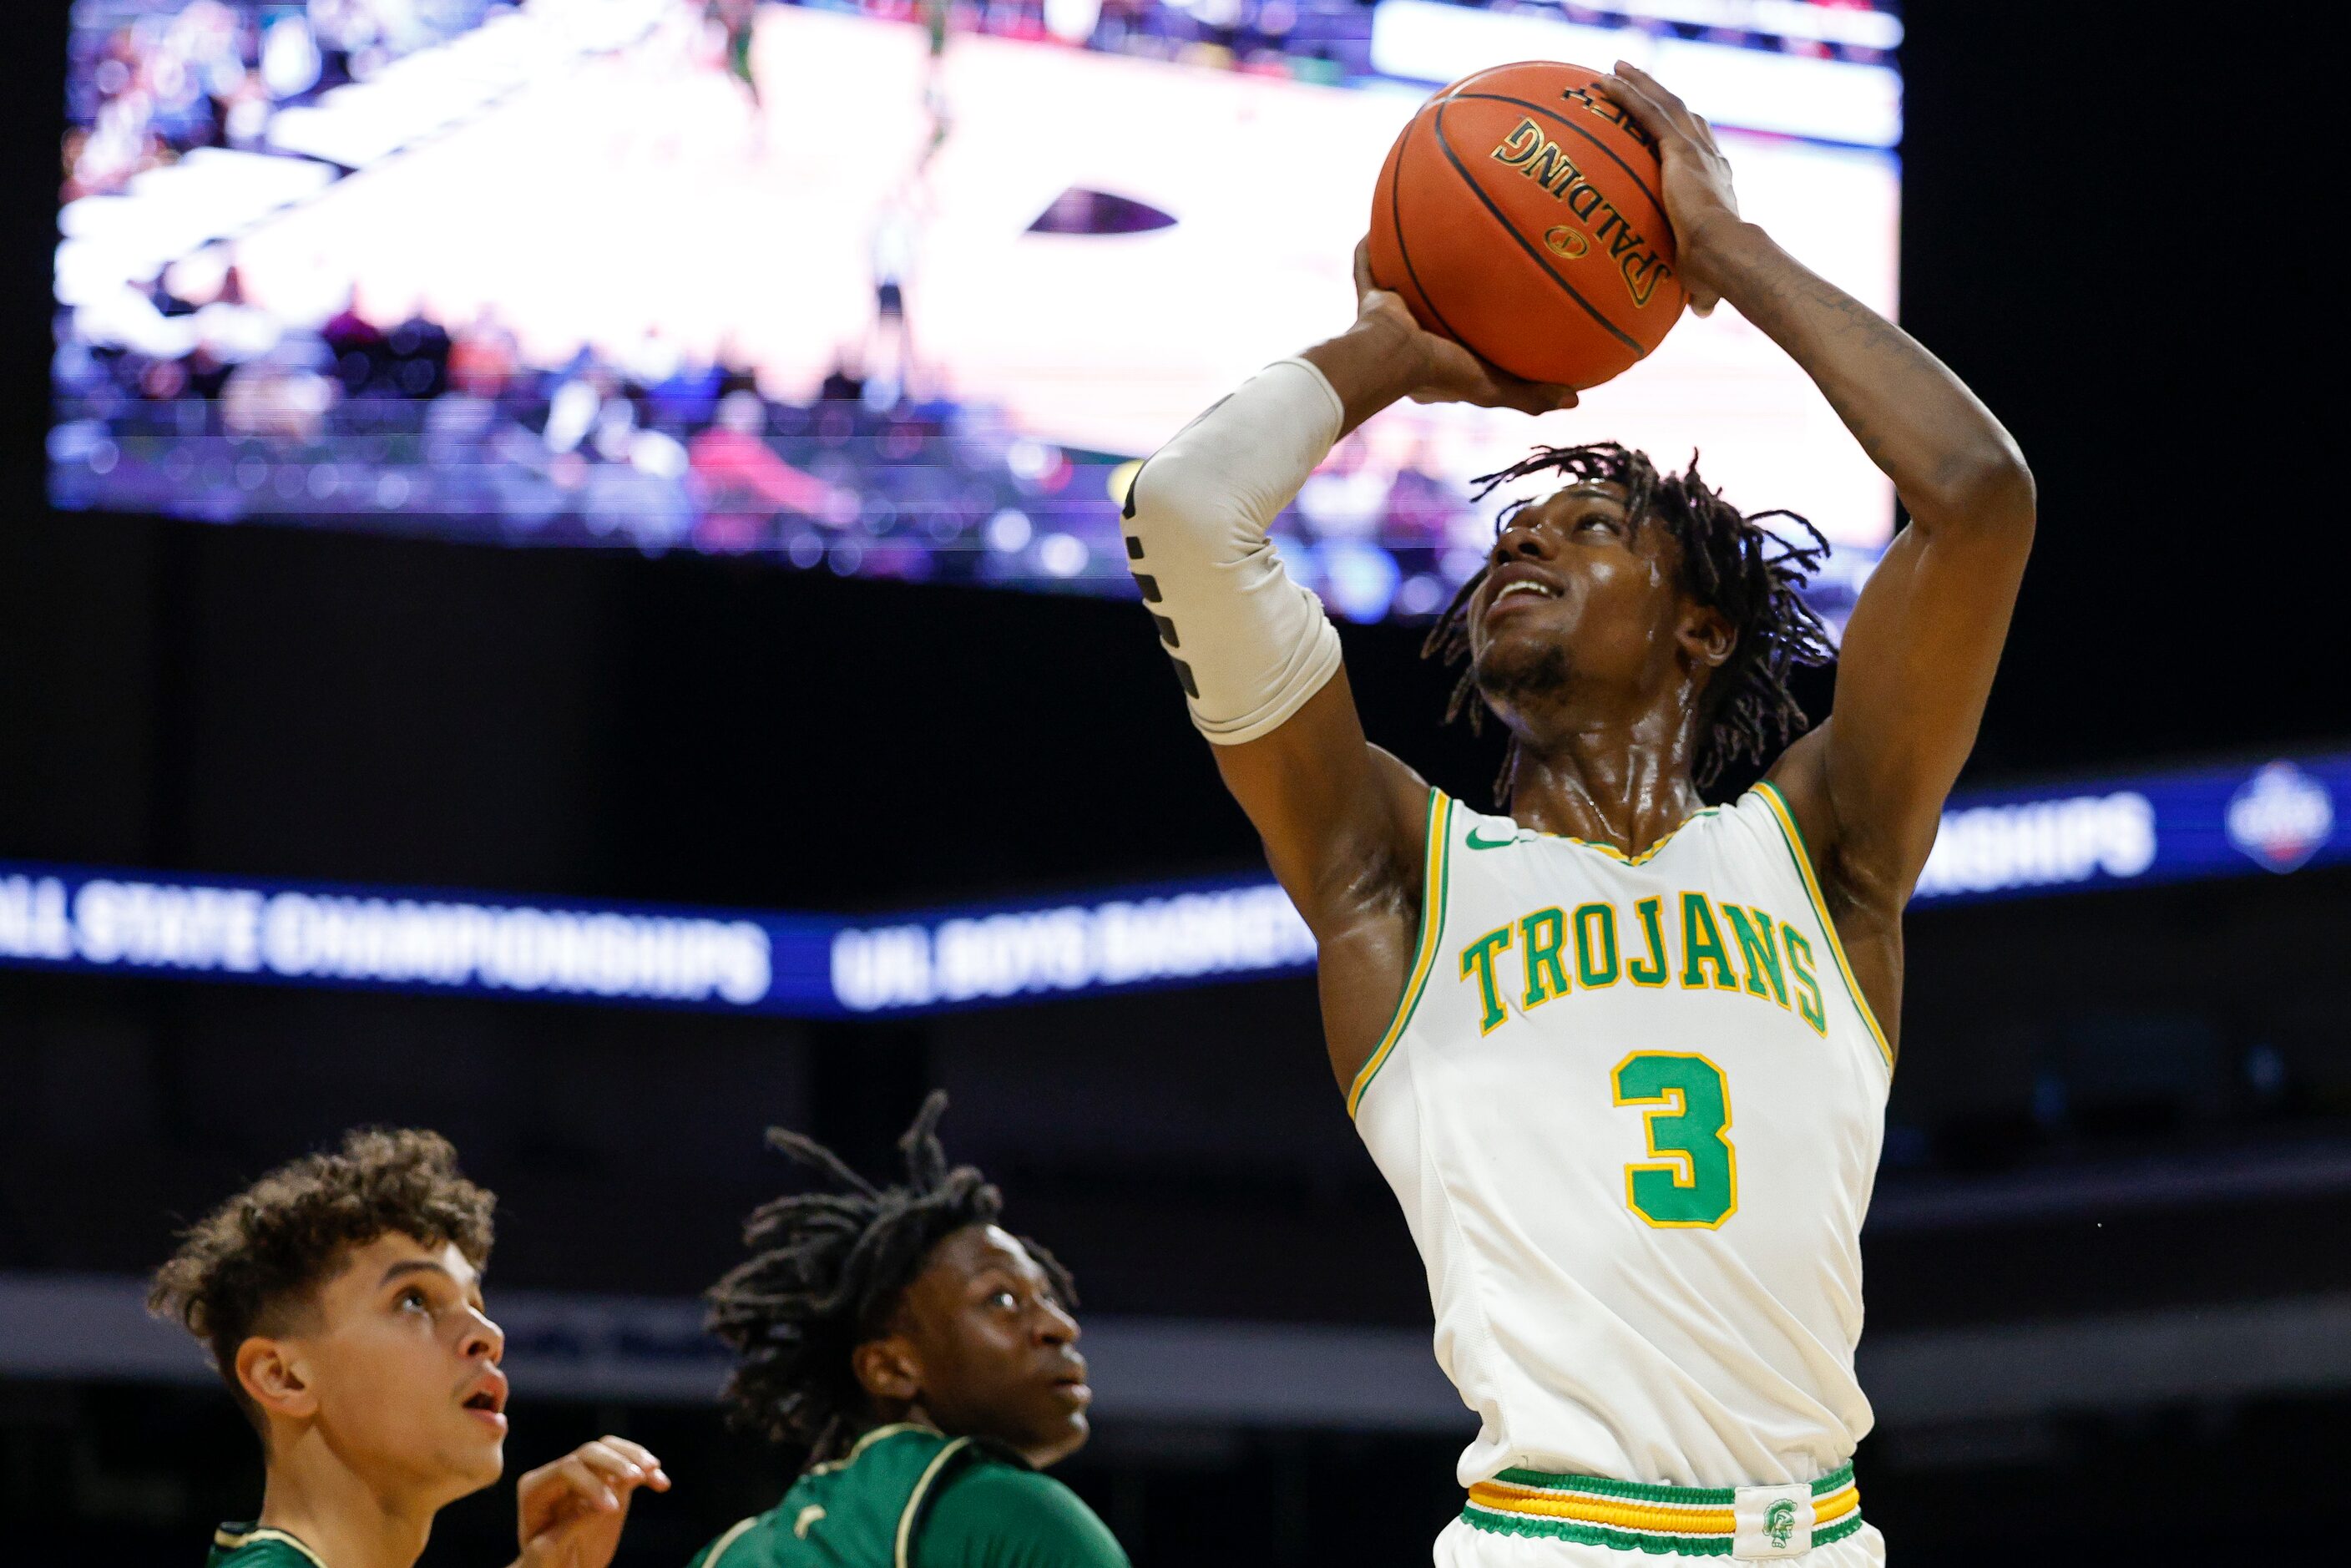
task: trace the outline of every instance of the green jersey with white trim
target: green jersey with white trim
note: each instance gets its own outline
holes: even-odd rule
[[[207,1558],[206,1568],[325,1568],[322,1558],[287,1531],[254,1523],[223,1524],[215,1532],[213,1547]]]
[[[1438,1359],[1483,1427],[1458,1465],[1465,1487],[1513,1469],[1700,1488],[1812,1481],[1845,1465],[1873,1419],[1853,1368],[1863,1317],[1859,1236],[1880,1153],[1891,1059],[1824,914],[1806,849],[1784,802],[1768,784],[1692,820],[1636,857],[1468,810],[1432,790],[1422,931],[1398,1013],[1348,1096],[1360,1134],[1400,1198],[1428,1270]]]
[[[1128,1568],[1127,1559],[1100,1519],[1067,1488],[998,1450],[917,1426],[897,1424],[868,1433],[843,1460],[814,1467],[799,1478],[774,1510],[740,1522],[696,1555],[689,1568]]]

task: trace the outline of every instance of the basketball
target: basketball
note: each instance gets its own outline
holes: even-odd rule
[[[1686,296],[1676,271],[1676,246],[1662,206],[1659,159],[1649,133],[1597,87],[1603,74],[1579,66],[1539,60],[1477,71],[1445,89],[1423,105],[1390,148],[1378,179],[1369,232],[1374,280],[1402,296],[1417,320],[1518,377],[1585,389],[1618,375],[1656,349],[1680,315]]]

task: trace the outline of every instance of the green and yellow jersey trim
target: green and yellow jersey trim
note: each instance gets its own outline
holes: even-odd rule
[[[702,1563],[702,1568],[718,1568],[725,1554],[738,1540],[759,1522],[761,1516],[755,1515],[742,1520],[730,1528],[715,1542]]]
[[[1475,1528],[1491,1533],[1535,1536],[1657,1554],[1729,1557],[1734,1553],[1735,1490],[1669,1487],[1591,1477],[1508,1469],[1471,1487],[1462,1520]],[[1812,1483],[1813,1547],[1826,1545],[1857,1532],[1862,1525],[1858,1492],[1850,1464]]]
[[[1697,821],[1718,814],[1723,808],[1708,807],[1695,811],[1649,847],[1634,854],[1607,842],[1585,840],[1570,835],[1543,832],[1513,825],[1519,836],[1517,842],[1557,842],[1596,852],[1625,866],[1638,867],[1663,852],[1676,836]],[[1502,844],[1482,844],[1476,841],[1473,827],[1470,847],[1474,849],[1497,849],[1506,847]]]
[[[1423,995],[1440,944],[1446,912],[1447,871],[1449,862],[1452,801],[1441,789],[1430,789],[1427,810],[1426,854],[1419,927],[1414,964],[1391,1021],[1378,1045],[1354,1078],[1347,1094],[1347,1112],[1354,1117],[1367,1089],[1399,1041]]]
[[[891,1437],[908,1432],[917,1432],[944,1437],[938,1429],[925,1423],[909,1421],[886,1424],[871,1429],[861,1436],[847,1453],[839,1458],[809,1466],[805,1473],[814,1475],[831,1473],[850,1467],[872,1446]]]
[[[1772,811],[1834,958],[1856,1010],[1891,1073],[1896,1056],[1855,976],[1814,871],[1809,846],[1782,793],[1767,780],[1754,786]]]
[[[919,1477],[902,1512],[895,1535],[893,1556],[894,1568],[912,1568],[911,1553],[916,1525],[931,1490],[947,1465],[970,1446],[972,1439],[967,1437],[959,1437],[948,1442],[934,1456]]]
[[[972,1445],[971,1437],[961,1437],[946,1440],[924,1468],[902,1510],[894,1534],[893,1561],[896,1568],[911,1568],[911,1553],[920,1519],[931,1491],[950,1465]],[[849,1469],[872,1446],[893,1437],[912,1433],[942,1437],[937,1428],[917,1421],[885,1424],[863,1434],[842,1458],[809,1467],[808,1474],[825,1474]],[[768,1516],[758,1515],[739,1521],[713,1542],[700,1568],[721,1568],[722,1559],[739,1540]],[[804,1509],[793,1532],[805,1539],[807,1526],[824,1514],[822,1507]]]
[[[1632,854],[1610,843],[1584,840],[1568,835],[1537,833],[1538,840],[1554,840],[1597,852],[1627,867],[1638,867],[1659,853],[1683,831],[1700,820],[1717,815],[1721,807],[1708,807],[1694,812],[1648,848]]]
[[[215,1530],[214,1543],[219,1550],[234,1552],[256,1543],[274,1542],[283,1544],[320,1568],[327,1568],[323,1559],[306,1543],[287,1531],[273,1527],[256,1525],[243,1531],[233,1531],[225,1527]]]

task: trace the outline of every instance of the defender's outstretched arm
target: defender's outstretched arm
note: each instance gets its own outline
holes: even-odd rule
[[[1902,330],[1796,261],[1737,212],[1728,169],[1705,120],[1645,74],[1621,62],[1606,88],[1660,142],[1666,200],[1695,308],[1726,298],[1804,369],[1875,463],[1892,479],[1910,517],[1861,592],[1842,643],[1833,719],[1792,746],[1771,772],[1802,825],[1849,948],[1886,950],[1853,955],[1882,1020],[1891,1026],[1899,986],[1897,919],[1932,847],[1943,802],[1974,742],[2032,538],[2036,504],[2032,476],[2010,434],[1949,368]]]
[[[1419,911],[1427,787],[1408,768],[1365,740],[1343,672],[1337,636],[1313,594],[1289,578],[1266,530],[1343,433],[1402,396],[1541,411],[1573,402],[1573,393],[1509,379],[1453,344],[1420,331],[1396,297],[1372,287],[1361,246],[1356,260],[1359,319],[1346,333],[1271,366],[1201,415],[1142,466],[1126,501],[1130,565],[1183,685],[1195,724],[1214,745],[1221,776],[1259,831],[1273,871],[1318,939],[1324,1017],[1333,1071],[1343,1087],[1370,1052],[1405,981]]]

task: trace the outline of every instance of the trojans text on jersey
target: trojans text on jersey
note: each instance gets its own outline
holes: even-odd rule
[[[1826,1034],[1826,1019],[1812,943],[1802,933],[1768,912],[1716,899],[1702,891],[1681,891],[1670,901],[1661,896],[1644,897],[1626,909],[1601,901],[1535,909],[1467,940],[1458,952],[1458,979],[1479,988],[1480,1033],[1492,1033],[1514,1016],[1505,999],[1513,997],[1529,1011],[1551,1002],[1625,983],[1635,988],[1712,989],[1738,993],[1800,1015],[1815,1032]]]

